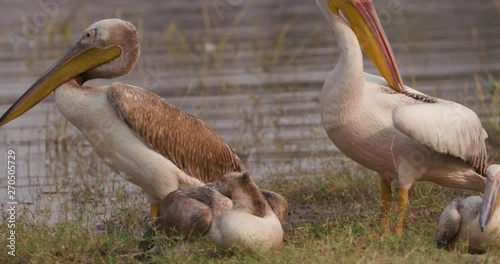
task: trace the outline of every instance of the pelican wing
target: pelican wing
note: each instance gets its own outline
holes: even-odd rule
[[[486,166],[487,155],[485,141],[487,137],[486,131],[484,130],[478,117],[473,111],[459,104],[442,100],[435,103],[421,103],[396,107],[393,111],[393,121],[395,128],[424,145],[440,153],[447,154],[460,158],[473,166],[478,173],[484,175]]]
[[[119,117],[127,123],[137,136],[152,149],[166,157],[187,174],[199,179],[204,182],[218,182],[224,173],[235,171],[243,171],[243,165],[238,157],[219,135],[205,123],[193,116],[185,113],[165,101],[155,94],[141,88],[119,83],[113,83],[108,91],[107,98]]]

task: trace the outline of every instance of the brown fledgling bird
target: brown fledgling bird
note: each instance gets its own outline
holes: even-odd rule
[[[233,204],[232,208],[215,218],[209,231],[210,238],[218,245],[224,247],[237,247],[250,252],[261,252],[280,247],[283,241],[283,230],[280,220],[266,200],[264,196],[256,185],[251,179],[248,173],[231,172],[224,175],[221,180],[219,188],[220,193],[226,196],[232,200]]]
[[[265,238],[263,249],[267,249],[281,245],[282,235],[281,225],[285,222],[289,211],[288,202],[283,196],[268,190],[260,190],[250,178],[249,173],[229,173],[223,176],[220,185],[210,183],[202,187],[176,190],[170,193],[161,203],[159,217],[156,224],[161,231],[168,235],[181,235],[188,238],[209,234],[210,238],[220,245],[228,247],[237,246],[256,252],[260,246],[256,246]],[[278,221],[276,224],[275,217]]]

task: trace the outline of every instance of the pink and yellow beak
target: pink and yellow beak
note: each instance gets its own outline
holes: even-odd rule
[[[102,49],[97,47],[92,43],[86,43],[78,42],[75,46],[41,76],[3,115],[0,119],[0,126],[4,125],[23,114],[41,101],[61,85],[85,72],[102,64],[110,61],[120,56],[121,52],[120,47],[113,47]]]
[[[402,93],[406,92],[406,90],[401,77],[390,45],[379,20],[373,4],[371,0],[327,0],[329,10],[337,15],[343,14],[352,29],[356,35],[361,46],[377,68],[381,74],[394,90]]]

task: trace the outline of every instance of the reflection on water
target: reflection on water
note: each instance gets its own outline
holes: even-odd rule
[[[144,1],[140,4],[127,0],[118,6],[100,1],[66,1],[42,21],[33,21],[34,17],[43,17],[42,9],[28,1],[3,2],[0,11],[0,78],[0,113],[5,112],[9,105],[75,41],[90,23],[103,18],[118,16],[133,22],[140,32],[142,55],[134,71],[119,80],[154,91],[171,103],[207,122],[237,151],[247,167],[258,180],[272,174],[288,178],[298,175],[319,176],[326,170],[339,170],[353,163],[340,154],[327,138],[320,124],[318,97],[325,76],[334,66],[338,53],[331,33],[314,1],[242,1],[221,11],[210,1],[201,2],[167,1]],[[406,83],[426,93],[465,103],[488,119],[488,90],[495,89],[494,81],[498,82],[500,65],[500,20],[492,1],[473,2],[464,0],[428,1],[401,0],[396,8],[387,1],[377,1],[377,6]],[[144,201],[139,189],[123,180],[103,164],[80,133],[63,119],[55,107],[52,96],[22,117],[0,129],[0,165],[5,163],[8,148],[17,152],[17,198],[28,213],[36,215],[37,219],[54,222],[62,218],[85,217],[89,214],[105,218],[113,209]],[[485,105],[478,103],[477,87],[483,88]],[[372,64],[366,60],[365,71],[376,73]],[[0,192],[0,201],[6,202],[6,192]],[[100,80],[91,84],[108,84],[112,81]],[[6,179],[0,178],[1,187],[6,187]],[[70,216],[65,208],[72,208]]]

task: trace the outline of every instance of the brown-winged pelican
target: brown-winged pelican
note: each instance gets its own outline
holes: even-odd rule
[[[404,217],[408,201],[408,192],[415,180],[430,181],[445,186],[483,191],[487,156],[485,144],[486,134],[477,115],[469,109],[459,104],[429,96],[404,86],[401,78],[390,46],[371,0],[317,0],[318,5],[333,31],[340,53],[337,65],[327,77],[322,90],[320,98],[322,123],[329,137],[341,152],[360,164],[378,173],[381,185],[381,209],[380,224],[382,233],[389,233],[390,229],[389,215],[392,199],[391,182],[396,179],[400,185],[397,198],[398,210],[395,234],[402,234]],[[384,78],[363,73],[362,47]]]
[[[99,78],[110,79],[127,74],[135,65],[140,53],[139,41],[135,27],[129,22],[118,19],[105,19],[92,24],[83,34],[75,46],[41,76],[8,110],[0,119],[0,127],[27,111],[55,90],[56,105],[63,116],[79,129],[90,143],[96,152],[110,167],[129,181],[139,186],[146,193],[151,204],[151,217],[157,216],[159,203],[168,193],[181,187],[202,186],[205,181],[217,182],[226,172],[243,171],[242,162],[226,143],[206,124],[193,116],[181,111],[154,94],[138,87],[116,82],[108,86],[97,87],[84,85],[86,81]]]

